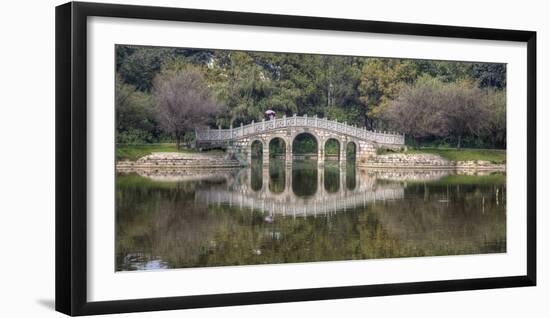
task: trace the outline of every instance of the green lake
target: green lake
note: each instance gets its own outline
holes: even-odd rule
[[[374,170],[356,167],[352,161],[343,166],[329,161],[319,168],[316,161],[295,161],[287,165],[283,160],[271,159],[267,167],[257,160],[250,167],[226,171],[209,170],[192,172],[164,171],[117,174],[116,185],[116,270],[121,271],[175,268],[331,261],[490,253],[506,253],[506,176],[502,173],[484,173],[480,175],[457,174],[449,171]]]

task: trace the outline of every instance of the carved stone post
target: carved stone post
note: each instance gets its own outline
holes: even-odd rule
[[[292,166],[291,164],[287,164],[285,167],[285,189],[284,191],[286,195],[292,194]]]
[[[286,140],[285,138],[285,147],[286,145],[285,154],[285,164],[287,165],[291,165],[292,163],[293,158],[292,151],[292,142],[291,138],[287,138]]]
[[[263,146],[262,150],[263,150],[262,162],[264,167],[267,166],[269,166],[269,141],[265,142],[263,142]]]
[[[345,194],[347,192],[346,177],[346,168],[343,166],[341,166],[339,170],[340,192],[341,194]]]
[[[318,138],[318,153],[317,157],[318,163],[321,167],[322,166],[324,165],[325,157],[325,144],[324,140],[320,135]]]
[[[269,167],[265,165],[263,165],[262,170],[262,195],[267,195],[269,192],[269,177],[270,179],[269,172]]]
[[[326,191],[324,181],[324,177],[325,171],[324,167],[320,167],[322,168],[318,169],[318,179],[317,192],[320,198],[324,198],[325,194],[326,196]]]
[[[247,145],[246,146],[247,155],[246,153],[247,160],[247,163],[250,167],[252,163],[252,144],[251,140],[249,140]]]

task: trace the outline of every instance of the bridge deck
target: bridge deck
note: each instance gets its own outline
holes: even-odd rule
[[[362,140],[386,144],[400,145],[404,145],[404,135],[396,133],[372,131],[323,118],[293,115],[293,117],[283,117],[257,123],[253,122],[247,125],[242,125],[237,128],[197,130],[196,135],[197,142],[206,142],[217,143],[244,138],[290,127],[302,127],[328,130],[338,134],[347,135]]]

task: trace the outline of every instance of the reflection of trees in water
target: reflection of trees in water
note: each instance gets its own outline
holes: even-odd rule
[[[399,201],[390,201],[380,205],[372,205],[372,211],[384,226],[387,232],[399,242],[399,250],[404,254],[410,256],[439,255],[472,254],[502,252],[506,252],[506,211],[505,204],[500,198],[505,197],[505,184],[465,184],[449,185],[427,184],[413,184],[407,186],[405,193],[406,205]]]
[[[285,160],[276,160],[274,159],[269,161],[269,190],[273,193],[282,193],[285,189],[285,177],[286,179],[285,170]]]
[[[346,165],[346,186],[348,190],[354,190],[357,186],[356,182],[357,172],[356,166],[354,161],[348,161]]]
[[[187,183],[175,183],[171,187],[161,186],[155,183],[138,187],[129,187],[121,186],[117,187],[116,218],[116,243],[117,269],[126,271],[121,261],[125,255],[133,253],[142,253],[154,259],[160,256],[162,260],[171,265],[175,259],[179,262],[186,260],[187,267],[200,261],[198,258],[203,252],[206,247],[202,242],[210,242],[209,238],[216,232],[216,223],[214,219],[209,219],[207,207],[194,204],[194,192],[197,187],[210,186],[216,186],[216,183],[194,182]]]
[[[348,161],[355,161],[357,156],[357,145],[353,142],[349,142],[346,147],[346,156]]]
[[[128,270],[124,265],[125,256],[137,253],[149,255],[150,259],[160,259],[172,268],[187,267],[321,261],[434,255],[451,255],[502,252],[506,251],[506,228],[505,183],[499,183],[498,179],[468,178],[446,178],[444,184],[436,182],[415,182],[406,184],[404,200],[378,201],[374,204],[320,217],[305,217],[295,218],[276,215],[270,218],[261,212],[215,204],[208,206],[196,200],[196,191],[202,189],[226,189],[228,185],[221,181],[159,182],[131,175],[117,178],[116,207],[116,257],[118,270]]]
[[[327,161],[324,168],[324,185],[325,189],[328,193],[332,193],[337,192],[340,188],[340,168],[338,162],[331,163]]]
[[[302,160],[300,161],[294,161],[292,167],[292,189],[294,193],[298,196],[306,197],[314,195],[317,191],[318,185],[318,175],[317,160]]]
[[[263,156],[263,145],[261,141],[257,140],[256,140],[252,142],[251,147],[251,154],[252,158],[259,158],[261,161],[261,159]]]
[[[257,191],[261,190],[262,188],[263,181],[262,160],[252,160],[251,167],[251,186],[252,190]]]

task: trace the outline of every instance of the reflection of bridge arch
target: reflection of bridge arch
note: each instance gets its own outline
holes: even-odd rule
[[[257,191],[253,190],[251,184],[253,167],[238,170],[213,170],[209,171],[172,169],[137,169],[132,171],[143,177],[160,182],[179,182],[208,180],[217,182],[195,188],[195,198],[196,202],[211,204],[227,204],[236,207],[260,210],[265,213],[301,216],[330,214],[383,201],[404,199],[405,181],[415,180],[424,182],[437,180],[452,173],[450,170],[398,170],[376,169],[357,169],[352,165],[346,165],[347,173],[341,173],[340,190],[335,193],[326,193],[323,187],[318,187],[318,191],[315,196],[306,198],[297,196],[290,190],[292,183],[292,174],[288,172],[291,167],[285,166],[284,190],[277,194],[266,186],[262,186],[269,178],[265,168],[261,164],[256,166],[259,170],[259,179],[261,183]],[[324,174],[323,169],[319,169],[318,182],[322,185]]]
[[[372,188],[376,186],[374,183],[377,177],[373,177],[368,170],[359,170],[353,165],[348,165],[343,167],[336,164],[328,164],[319,169],[312,169],[314,173],[309,175],[299,175],[294,172],[301,171],[308,171],[302,167],[283,165],[281,169],[277,172],[280,174],[273,173],[279,169],[274,169],[272,161],[269,167],[256,164],[242,171],[246,171],[246,177],[241,180],[239,187],[245,187],[247,192],[250,189],[258,195],[267,195],[277,197],[285,197],[300,198],[305,200],[314,196],[324,196],[334,194],[344,196],[355,191],[364,191]],[[296,186],[300,181],[304,182],[314,190],[310,192],[295,191]],[[273,186],[268,185],[274,182],[274,177],[278,177],[278,191],[273,191]],[[261,180],[262,186],[252,186],[258,182],[253,180]],[[336,182],[336,185],[329,187],[325,185]],[[329,172],[333,178],[326,179]],[[305,163],[303,167],[308,167]]]
[[[195,196],[196,200],[210,204],[227,204],[231,206],[256,210],[272,215],[309,216],[322,216],[359,207],[364,207],[368,204],[382,201],[400,199],[404,198],[404,187],[399,183],[377,184],[374,179],[365,173],[356,178],[357,185],[354,190],[349,190],[346,186],[345,171],[340,170],[340,183],[338,191],[330,193],[324,190],[323,183],[323,169],[319,169],[318,183],[316,194],[308,196],[298,196],[291,189],[293,180],[289,180],[289,170],[292,168],[286,167],[285,190],[279,193],[273,193],[268,186],[264,186],[258,191],[252,190],[250,185],[245,182],[229,188],[223,187],[197,190]],[[265,184],[270,177],[268,171],[264,168],[262,173]],[[248,173],[252,172],[250,167]]]
[[[323,184],[325,192],[330,193],[334,193],[339,191],[342,184],[342,176],[347,180],[347,171],[342,172],[338,167],[330,167],[330,165],[326,165],[324,169]]]
[[[275,194],[284,193],[286,186],[286,179],[291,177],[287,175],[287,169],[272,169],[271,164],[268,169],[268,189],[270,192]],[[263,170],[262,173],[263,175]]]

